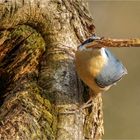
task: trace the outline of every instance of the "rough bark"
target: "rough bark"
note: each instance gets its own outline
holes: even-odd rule
[[[124,47],[140,47],[140,39],[139,38],[127,39],[116,39],[106,38],[102,37],[102,38],[95,40],[93,40],[95,41],[91,43],[89,47],[88,45],[87,48],[95,48],[110,47],[116,47],[114,48],[119,47],[117,48]]]
[[[87,4],[81,0],[39,0],[41,1],[33,0],[0,0],[0,94],[1,98],[0,117],[0,139],[5,139],[13,140],[18,139],[29,140],[33,139],[42,140],[51,140],[55,139],[60,140],[75,140],[96,139],[100,139],[103,134],[103,125],[102,102],[101,94],[94,98],[92,107],[84,110],[78,109],[87,99],[87,91],[85,91],[83,85],[77,76],[75,68],[74,57],[74,51],[81,42],[95,32],[92,18],[90,16],[87,9]]]

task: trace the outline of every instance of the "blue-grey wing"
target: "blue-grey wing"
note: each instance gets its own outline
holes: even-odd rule
[[[126,69],[120,61],[107,49],[105,49],[105,52],[108,58],[108,60],[106,64],[101,71],[99,75],[96,76],[95,80],[98,85],[98,86],[103,87],[109,86],[115,83],[122,78],[123,75],[127,74],[127,70]]]

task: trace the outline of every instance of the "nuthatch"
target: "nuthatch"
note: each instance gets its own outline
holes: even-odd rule
[[[101,93],[108,90],[108,89],[123,77],[127,72],[126,68],[123,65],[108,49],[104,48],[88,48],[88,46],[91,46],[94,41],[102,38],[94,36],[92,36],[84,42],[79,46],[75,56],[76,56],[76,69],[78,74],[81,79],[93,92],[95,94]]]

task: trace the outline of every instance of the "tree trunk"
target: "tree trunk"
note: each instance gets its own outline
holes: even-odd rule
[[[93,21],[88,12],[87,7],[87,3],[82,0],[39,0],[41,1],[33,0],[0,0],[0,99],[1,103],[0,112],[0,139],[5,140],[15,140],[19,139],[24,140],[51,140],[55,139],[60,140],[70,140],[101,139],[103,132],[103,124],[102,101],[101,95],[96,96],[93,101],[93,106],[84,110],[78,109],[88,98],[88,92],[83,85],[76,73],[74,59],[74,52],[79,44],[92,34],[94,34],[94,28]]]

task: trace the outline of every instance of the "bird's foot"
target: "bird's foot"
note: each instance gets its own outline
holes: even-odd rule
[[[81,110],[82,108],[82,110],[92,106],[93,105],[92,100],[92,98],[89,99],[89,100],[80,107]]]

